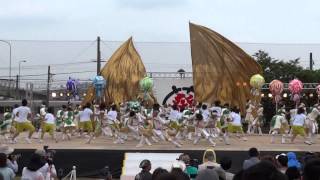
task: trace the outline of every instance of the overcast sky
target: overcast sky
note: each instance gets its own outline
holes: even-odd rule
[[[316,0],[0,0],[0,39],[61,40],[90,40],[99,35],[106,40],[117,40],[122,41],[133,35],[136,41],[189,41],[188,21],[208,26],[234,41],[243,42],[301,43],[320,43],[319,31],[320,27],[320,1]]]
[[[66,63],[82,61],[90,61],[96,57],[96,49],[94,41],[98,35],[105,41],[102,45],[102,57],[107,60],[122,42],[133,36],[137,48],[148,71],[175,71],[181,68],[191,71],[191,59],[189,43],[176,43],[180,42],[189,42],[189,21],[203,25],[216,31],[239,45],[250,55],[261,49],[269,52],[272,57],[285,60],[300,58],[303,66],[308,66],[309,51],[314,53],[315,67],[320,68],[320,17],[320,0],[0,0],[0,39],[11,40],[13,50],[12,57],[13,75],[18,73],[18,64],[20,60],[27,60],[22,66],[21,74],[40,74],[46,73],[46,68],[48,64]],[[52,66],[53,73],[80,71],[92,71],[92,73],[69,75],[86,79],[94,77],[95,63],[78,65],[58,66]],[[0,75],[8,76],[8,48],[5,44],[0,42]],[[62,42],[12,41],[13,40],[53,40],[62,41],[75,40],[89,40],[85,42]],[[57,77],[55,79],[67,79],[68,75]],[[155,43],[142,43],[144,42],[157,42]],[[39,64],[43,66],[32,67]]]

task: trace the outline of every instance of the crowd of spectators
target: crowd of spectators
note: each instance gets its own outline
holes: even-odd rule
[[[232,159],[238,157],[229,157],[225,156],[221,157],[216,157],[215,151],[211,149],[206,150],[203,155],[202,164],[197,164],[198,160],[193,159],[187,154],[181,154],[172,164],[170,170],[157,167],[152,173],[152,163],[147,159],[142,161],[139,166],[142,170],[133,178],[136,180],[217,180],[320,180],[320,158],[319,154],[309,152],[304,154],[298,158],[294,152],[283,153],[276,155],[261,155],[257,148],[250,148],[248,152],[248,158],[244,160],[240,171],[233,173],[230,170],[232,166]],[[46,151],[42,150],[37,150],[31,155],[26,167],[22,167],[22,175],[21,179],[26,180],[43,180],[57,176],[55,168],[52,162],[48,161]],[[14,179],[18,170],[17,157],[12,155],[13,149],[7,146],[1,145],[0,148],[0,180],[10,180]],[[113,178],[107,177],[108,180]]]
[[[316,153],[305,153],[302,158],[298,159],[296,154],[294,152],[282,153],[275,156],[271,155],[261,155],[257,148],[250,148],[248,152],[248,159],[245,160],[242,165],[241,170],[234,174],[229,171],[232,166],[232,157],[222,157],[217,159],[214,151],[209,149],[205,151],[203,158],[203,164],[197,165],[191,162],[192,160],[188,154],[181,154],[175,163],[173,163],[170,171],[167,170],[160,167],[157,168],[151,173],[152,166],[150,160],[143,160],[140,165],[141,172],[135,176],[135,180],[211,180],[320,180],[320,156]]]
[[[48,158],[48,156],[45,150],[36,150],[30,157],[25,168],[23,166],[21,179],[24,180],[42,180],[54,178],[57,176],[56,170],[54,165]],[[19,157],[19,155],[13,155],[14,149],[6,145],[0,145],[0,180],[11,180],[15,178],[16,174],[18,171],[18,165],[17,160]]]

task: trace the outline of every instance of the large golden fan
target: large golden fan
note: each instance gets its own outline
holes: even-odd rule
[[[94,101],[95,95],[95,90],[93,86],[94,85],[90,85],[87,90],[86,93],[86,94],[82,102],[81,103],[82,106],[86,105],[88,103],[92,103],[93,99]]]
[[[119,47],[116,51],[111,57],[103,68],[101,74],[107,82],[107,86],[105,92],[106,101],[109,103],[114,103],[118,104],[126,101],[135,100],[138,96],[140,92],[139,81],[146,76],[146,71],[143,63],[140,56],[136,50],[133,44],[132,37],[131,37]]]
[[[190,30],[191,52],[192,58],[193,76],[194,92],[196,101],[201,102],[213,103],[215,100],[219,100],[225,103],[229,103],[233,105],[239,106],[242,112],[245,112],[246,99],[250,99],[250,89],[249,85],[250,77],[255,74],[261,74],[262,72],[261,68],[255,60],[236,45],[221,35],[214,31],[203,26],[197,25],[191,23],[189,24]]]

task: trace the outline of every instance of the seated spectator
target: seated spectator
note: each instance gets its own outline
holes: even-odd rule
[[[29,162],[26,167],[23,168],[21,180],[44,180],[44,177],[40,171],[38,171],[43,165],[44,167],[45,162],[42,157],[38,154],[33,154],[30,159]]]
[[[203,159],[203,164],[200,164],[198,168],[198,172],[199,171],[206,169],[213,169],[221,166],[219,165],[221,164],[216,163],[216,156],[214,150],[210,149],[208,149],[204,152]]]
[[[155,179],[152,180],[179,180],[181,179],[176,179],[178,178],[173,175],[174,174],[168,173],[164,173],[160,175]]]
[[[188,175],[184,172],[185,168],[185,164],[183,162],[177,161],[178,162],[174,162],[172,165],[172,168],[170,174],[174,175],[176,179],[181,180],[188,180],[190,179]]]
[[[139,168],[141,168],[142,169],[140,173],[139,173],[135,176],[135,180],[152,180],[152,174],[150,173],[151,167],[151,162],[148,160],[144,160],[140,162]]]
[[[234,176],[234,174],[227,171],[231,168],[232,164],[232,160],[230,158],[226,157],[222,157],[220,160],[220,164],[221,168],[225,171],[225,180],[232,180]]]
[[[200,170],[198,173],[197,178],[196,176],[196,180],[219,180],[219,177],[217,173],[215,173],[217,172],[211,169],[203,169],[205,170]]]
[[[191,179],[193,179],[197,176],[198,170],[198,169],[190,164],[191,159],[190,159],[189,155],[185,154],[182,154],[179,158],[179,160],[183,161],[185,163],[186,167],[184,171]]]
[[[257,149],[258,148],[250,148],[248,153],[250,158],[244,161],[243,165],[243,169],[245,170],[249,168],[254,165],[258,164],[260,161],[259,157],[259,153]]]
[[[277,161],[274,156],[269,155],[265,155],[260,157],[260,161],[268,161],[272,163],[275,167],[278,167],[278,165]]]
[[[284,174],[285,174],[286,171],[288,167],[287,168],[288,159],[286,155],[287,154],[279,154],[281,155],[277,155],[276,157],[278,165],[278,170]]]
[[[7,166],[12,169],[16,174],[18,171],[17,156],[11,154],[13,153],[14,149],[6,145],[0,145],[0,153],[3,153],[7,155]]]
[[[42,174],[46,179],[49,175],[51,176],[47,179],[57,177],[57,173],[54,165],[52,159],[50,160],[48,159],[45,151],[41,149],[42,150],[36,150],[35,153],[36,154],[40,155],[42,159],[47,161],[46,162],[38,171],[42,173]],[[50,172],[50,173],[47,172],[51,171]]]
[[[266,161],[262,161],[258,163],[243,171],[242,178],[240,179],[245,180],[286,180],[287,178],[286,176],[279,171],[277,169],[271,162]]]
[[[319,180],[320,178],[320,158],[315,158],[317,159],[309,160],[304,167],[303,174],[303,180]]]
[[[0,174],[4,177],[1,179],[6,180],[13,180],[15,176],[15,174],[12,169],[7,166],[7,155],[3,153],[0,153]]]
[[[292,152],[288,152],[287,154],[288,160],[288,168],[292,167],[296,167],[300,170],[301,169],[301,165],[299,161],[297,159],[296,154]]]
[[[288,179],[289,180],[300,180],[301,178],[300,172],[299,171],[297,167],[289,167],[285,173],[287,175]]]
[[[169,174],[169,172],[165,169],[158,167],[160,168],[155,169],[153,172],[152,176],[152,180],[154,180],[158,178],[164,174]]]

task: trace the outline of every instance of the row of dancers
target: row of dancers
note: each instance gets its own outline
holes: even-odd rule
[[[210,107],[206,104],[199,104],[193,108],[180,109],[176,106],[162,106],[155,104],[151,107],[145,107],[136,102],[128,102],[120,104],[119,107],[112,105],[107,108],[105,104],[95,105],[87,104],[82,107],[78,106],[74,107],[65,105],[54,114],[53,109],[42,106],[38,115],[40,120],[39,138],[39,142],[42,143],[46,132],[57,142],[61,140],[71,140],[72,136],[87,137],[86,143],[91,143],[97,137],[102,135],[109,136],[114,138],[114,143],[123,144],[128,140],[133,139],[138,141],[137,148],[146,145],[151,145],[160,141],[167,141],[178,147],[182,147],[184,139],[191,141],[196,145],[201,139],[205,139],[209,145],[215,146],[217,140],[223,141],[226,145],[230,144],[229,138],[232,134],[246,142],[247,140],[242,126],[243,122],[238,107],[231,107],[227,104],[221,105],[218,100]],[[291,138],[291,143],[293,143],[296,136],[300,135],[306,138],[305,143],[310,144],[314,143],[314,139],[317,129],[316,118],[320,115],[319,110],[320,106],[316,105],[308,115],[305,115],[305,108],[301,104],[299,108],[291,111],[291,121],[286,119],[286,113],[283,107],[279,109],[276,115],[272,118],[271,123],[270,134],[272,134],[271,143],[274,143],[277,135],[280,133],[282,138],[281,143],[286,143],[286,138]],[[5,135],[7,133],[11,134],[11,143],[17,143],[17,138],[22,131],[29,131],[28,137],[25,139],[29,144],[35,129],[30,120],[32,116],[31,111],[26,100],[22,100],[22,105],[13,109],[12,113],[5,114],[5,120],[1,126],[1,134]],[[262,135],[263,111],[263,107],[260,105],[256,106],[252,103],[248,101],[247,110],[244,120],[248,123],[248,134],[256,133]],[[57,131],[62,131],[62,139],[57,137]]]

